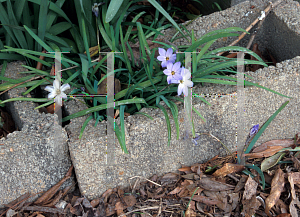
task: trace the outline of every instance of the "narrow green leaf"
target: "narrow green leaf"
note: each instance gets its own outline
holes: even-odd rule
[[[72,26],[70,23],[66,22],[61,22],[59,23],[58,23],[50,27],[52,28],[49,29],[49,33],[53,35],[57,35],[73,27]]]
[[[109,5],[107,11],[105,19],[105,22],[108,23],[114,18],[121,6],[123,2],[123,0],[111,0]]]
[[[79,138],[80,140],[82,136],[85,128],[87,125],[89,121],[93,119],[93,116],[92,115],[88,117],[83,124],[80,132]]]
[[[286,101],[273,115],[269,118],[257,133],[252,140],[245,152],[246,154],[249,153],[258,139],[262,134],[264,131],[272,121],[280,112],[289,102],[290,101]]]
[[[24,26],[24,27],[27,31],[38,43],[39,44],[43,47],[49,52],[53,51],[52,52],[54,51],[47,45],[46,44],[44,41],[35,34],[25,25]]]
[[[156,0],[148,0],[148,2],[152,4],[158,11],[164,15],[164,17],[165,17],[173,24],[175,28],[179,30],[182,35],[184,35],[184,34],[178,25],[171,17],[161,6]]]
[[[38,25],[38,36],[42,42],[43,41],[44,41],[45,34],[46,30],[47,22],[47,16],[49,4],[49,0],[43,0],[45,1],[41,1],[39,14]],[[39,43],[36,50],[38,51],[42,51],[41,44]]]
[[[264,175],[260,168],[254,165],[248,164],[244,165],[247,167],[245,168],[248,168],[256,170],[260,176],[261,177],[262,187],[263,191],[265,188],[265,180]]]

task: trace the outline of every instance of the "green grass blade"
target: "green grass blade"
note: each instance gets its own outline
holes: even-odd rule
[[[163,14],[163,16],[167,18],[174,26],[177,30],[179,30],[182,35],[184,35],[184,34],[178,25],[172,18],[161,6],[156,0],[148,0],[148,2],[154,6],[159,12]]]
[[[279,113],[289,102],[290,101],[286,101],[274,114],[270,117],[260,129],[254,137],[248,147],[245,152],[245,154],[249,153],[258,139],[262,134],[264,131],[272,121]]]
[[[105,19],[105,22],[108,23],[114,18],[121,6],[124,0],[111,0],[109,5],[107,11]]]
[[[49,4],[49,0],[43,0],[45,1],[41,1],[39,14],[38,29],[38,36],[42,42],[43,41],[44,41],[45,34],[46,30],[47,22],[47,16]],[[41,45],[42,44],[38,43],[36,51],[42,51]]]
[[[124,41],[127,42],[131,33],[133,26],[131,25],[129,25],[124,38]],[[134,23],[144,14],[147,12],[143,11],[141,12],[134,17],[132,21]]]
[[[66,22],[61,22],[59,23],[58,23],[54,25],[49,29],[49,33],[53,35],[57,35],[71,28],[73,26],[70,23]]]
[[[27,31],[37,42],[37,43],[43,47],[49,52],[53,51],[44,41],[35,34],[25,25],[24,26],[24,27]],[[39,51],[41,51],[40,49]]]
[[[262,187],[263,191],[265,188],[265,180],[264,175],[260,168],[254,165],[248,164],[244,165],[247,167],[245,168],[248,168],[256,170],[260,176],[261,177]]]
[[[93,116],[92,115],[88,117],[83,124],[80,132],[79,138],[80,140],[82,136],[85,128],[87,125],[89,121],[93,119]]]
[[[75,118],[80,117],[87,114],[102,110],[104,110],[108,107],[113,107],[113,104],[110,105],[104,104],[97,106],[87,109],[81,111],[68,116],[62,119],[62,122]],[[115,102],[115,107],[128,104],[141,103],[146,103],[146,101],[144,99],[140,98],[133,98],[135,99],[130,99],[118,101]]]
[[[152,120],[154,119],[149,115],[145,113],[141,112],[136,112],[133,114],[140,114],[145,116]]]
[[[164,114],[166,119],[168,134],[168,146],[170,146],[171,134],[171,130],[169,118],[166,110],[164,107],[158,104],[156,106],[160,108]]]

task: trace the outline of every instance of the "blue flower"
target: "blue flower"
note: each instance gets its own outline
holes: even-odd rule
[[[176,62],[173,66],[173,63],[169,62],[167,65],[167,69],[164,70],[163,73],[168,76],[167,79],[168,84],[172,83],[171,82],[171,80],[182,80],[182,77],[180,73],[181,73],[181,69],[180,67],[181,63],[180,62]]]
[[[181,68],[181,72],[180,74],[181,78],[176,80],[175,79],[171,79],[170,83],[179,83],[178,88],[178,96],[182,94],[182,91],[186,97],[188,93],[188,87],[193,87],[193,82],[189,79],[191,78],[191,74],[189,70],[183,67]]]
[[[192,140],[195,145],[199,144],[196,142],[200,137],[200,135],[196,135],[194,139],[193,137],[193,140]]]
[[[174,63],[176,59],[176,54],[173,54],[173,52],[172,48],[169,48],[167,51],[162,48],[158,48],[158,49],[160,56],[157,57],[158,60],[163,62],[161,64],[162,67],[166,67],[169,62]]]
[[[250,134],[249,135],[250,137],[254,135],[258,132],[259,126],[259,124],[255,125],[250,129]]]
[[[94,16],[98,17],[99,9],[98,7],[106,3],[104,2],[100,2],[102,3],[94,3],[94,6],[92,6],[92,12],[96,15]]]

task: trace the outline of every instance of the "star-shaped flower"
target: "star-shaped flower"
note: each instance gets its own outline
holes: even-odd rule
[[[172,78],[171,83],[179,83],[178,90],[178,96],[182,94],[182,91],[186,97],[188,93],[188,87],[193,87],[193,82],[189,79],[191,78],[191,74],[189,70],[188,70],[183,67],[182,66],[181,73],[181,78],[177,80],[173,79]]]
[[[96,15],[94,16],[98,17],[99,9],[98,7],[106,3],[104,2],[100,2],[102,3],[94,3],[94,6],[92,6],[92,12]]]
[[[177,62],[174,64],[170,62],[167,65],[167,69],[166,69],[162,72],[166,75],[168,75],[167,80],[168,84],[170,84],[172,79],[176,80],[180,80],[181,78],[181,74],[180,76],[181,69],[180,67],[181,63],[179,62]]]
[[[64,91],[71,88],[69,84],[66,84],[62,85],[59,89],[59,81],[55,79],[53,83],[53,86],[47,86],[46,85],[45,90],[51,93],[48,94],[48,99],[54,98],[55,96],[55,102],[57,102],[61,107],[62,105],[62,98],[66,99],[67,97],[67,95],[62,91]]]
[[[161,64],[162,67],[166,67],[169,62],[174,63],[176,59],[176,54],[173,54],[173,52],[172,48],[169,48],[167,51],[162,48],[158,48],[158,49],[160,56],[157,57],[158,60],[163,62]]]

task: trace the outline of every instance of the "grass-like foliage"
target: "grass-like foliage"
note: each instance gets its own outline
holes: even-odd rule
[[[65,0],[59,0],[54,3],[48,0],[28,0],[8,1],[0,0],[0,18],[5,34],[5,41],[0,42],[5,48],[1,50],[0,59],[13,60],[24,59],[28,62],[26,68],[30,70],[25,72],[32,75],[17,80],[13,80],[5,77],[5,71],[1,71],[1,80],[5,81],[0,87],[1,92],[14,85],[32,78],[37,75],[41,75],[49,81],[42,79],[29,81],[16,87],[29,87],[24,95],[41,85],[51,85],[56,77],[50,75],[50,69],[42,71],[34,68],[34,63],[40,62],[46,67],[53,66],[55,57],[54,53],[42,53],[42,48],[48,52],[60,51],[68,51],[76,55],[62,54],[62,68],[67,70],[62,72],[61,80],[63,84],[69,83],[71,87],[77,88],[70,94],[83,93],[82,87],[91,95],[97,95],[98,86],[108,76],[107,65],[107,55],[103,55],[101,61],[92,61],[93,54],[89,52],[91,47],[97,46],[97,52],[105,50],[114,52],[114,76],[121,81],[123,89],[115,95],[115,108],[120,110],[120,127],[116,123],[115,131],[123,152],[128,153],[125,142],[124,116],[125,112],[132,114],[141,114],[151,118],[147,114],[139,112],[143,107],[160,108],[166,117],[168,133],[168,144],[170,144],[171,136],[170,119],[164,107],[159,104],[163,100],[170,109],[176,126],[177,139],[179,139],[178,108],[174,101],[184,101],[177,96],[177,84],[168,85],[165,75],[155,55],[157,47],[150,49],[147,39],[159,44],[164,48],[175,48],[155,39],[161,34],[161,30],[174,26],[179,31],[174,37],[184,37],[191,41],[190,45],[176,48],[181,52],[194,52],[198,49],[202,50],[198,53],[192,53],[192,80],[195,84],[200,83],[212,83],[232,85],[237,85],[237,78],[221,75],[221,71],[236,72],[237,60],[215,55],[224,51],[235,51],[248,52],[259,61],[245,60],[245,64],[259,64],[267,66],[258,55],[245,48],[236,46],[224,47],[210,51],[208,50],[216,40],[225,37],[237,36],[245,30],[235,27],[213,31],[196,40],[193,32],[188,32],[184,26],[178,25],[160,4],[154,0],[149,0],[152,6],[157,9],[153,19],[149,25],[142,24],[137,20],[146,13],[147,8],[134,4],[140,1],[103,1],[106,3],[98,7],[99,12],[97,17],[92,14],[92,7],[95,1],[87,0],[73,1],[77,20],[73,23],[62,9]],[[105,96],[83,97],[88,109],[84,110],[63,118],[62,122],[89,114],[90,116],[83,125],[80,136],[81,137],[88,122],[92,119],[96,119],[96,124],[106,118],[106,109],[114,105],[108,104]],[[30,100],[36,102],[45,102],[42,106],[48,105],[54,100],[29,98],[18,98],[2,101],[1,105],[13,100]],[[131,42],[139,44],[139,60],[137,64],[130,44]],[[245,85],[254,85],[280,95],[284,95],[245,80]],[[184,64],[184,55],[178,55],[176,60]],[[69,32],[69,38],[60,35],[65,32]],[[194,112],[202,118],[201,114],[193,108]],[[38,56],[45,56],[44,60],[39,59]],[[167,19],[171,23],[164,23]],[[101,78],[101,73],[106,75]],[[71,97],[66,100],[73,100]]]

